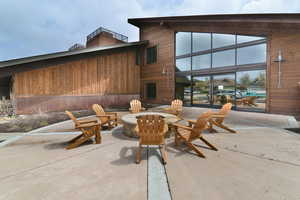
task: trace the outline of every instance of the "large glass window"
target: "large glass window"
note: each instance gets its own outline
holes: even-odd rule
[[[207,33],[178,32],[176,35],[176,65],[177,71],[183,71],[198,70],[210,68],[214,68],[230,66],[244,65],[260,63],[266,63],[266,38],[255,36],[237,35],[229,34]]]
[[[235,64],[235,50],[228,50],[224,51],[221,51],[213,53],[212,62],[212,67],[219,67],[230,66],[234,66]]]
[[[187,75],[189,76],[180,75],[176,75],[175,93],[176,99],[181,99],[183,101],[184,105],[190,105],[191,103],[191,76]]]
[[[176,34],[176,56],[187,54],[191,52],[191,33],[189,32],[180,32]]]
[[[256,109],[263,110],[265,109],[266,97],[266,75],[265,70],[257,70],[253,71],[249,71],[237,72],[237,84],[236,86],[237,90],[237,94],[238,92],[236,103],[238,108]]]
[[[237,109],[258,110],[265,110],[266,92],[265,86],[266,82],[265,72],[266,66],[267,49],[266,38],[257,36],[229,34],[212,33],[178,32],[176,36],[176,98],[182,99],[186,105],[201,105],[220,106],[227,102],[232,103]]]
[[[187,58],[176,59],[176,72],[183,71],[190,71],[191,69],[191,57],[187,57]]]
[[[212,76],[213,87],[212,96],[213,96],[212,100],[212,104],[215,105],[223,105],[227,103],[231,103],[234,104],[235,96],[235,74],[225,74],[223,75],[216,75]]]
[[[194,56],[192,58],[192,70],[196,70],[210,68],[211,64],[211,54],[206,54],[202,55]]]
[[[210,104],[210,77],[208,76],[197,76],[193,77],[193,103],[194,105],[201,104]]]
[[[264,37],[252,36],[238,35],[237,36],[237,43],[242,43],[254,41],[259,40],[265,39]]]
[[[211,49],[211,34],[209,33],[193,33],[192,36],[193,52],[197,52]]]
[[[262,63],[266,62],[266,45],[265,43],[263,44],[256,45],[240,48],[237,49],[237,64],[239,65],[255,63]]]
[[[213,41],[212,39],[213,48],[217,48],[233,45],[235,45],[235,35],[227,34],[213,34]]]

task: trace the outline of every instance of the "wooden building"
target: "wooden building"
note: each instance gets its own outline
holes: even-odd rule
[[[244,110],[295,115],[299,118],[300,112],[300,89],[299,85],[300,77],[300,70],[299,66],[300,60],[300,14],[235,14],[231,15],[213,15],[141,18],[129,19],[128,22],[140,28],[140,39],[149,41],[148,47],[145,51],[145,57],[154,47],[157,52],[157,62],[145,62],[141,69],[141,97],[144,102],[161,103],[166,103],[175,98],[182,98],[186,105],[197,106],[218,107],[227,101],[232,102],[237,110]],[[156,87],[156,95],[154,99],[151,91],[146,91]]]
[[[0,82],[5,86],[2,93],[3,96],[10,96],[15,106],[17,114],[41,113],[45,112],[62,111],[67,109],[74,110],[91,109],[92,104],[99,103],[105,106],[123,106],[128,105],[130,100],[139,98],[140,94],[140,67],[136,62],[136,52],[148,43],[143,41],[128,43],[123,41],[119,41],[115,38],[111,38],[111,46],[107,38],[110,33],[105,33],[101,32],[94,35],[95,37],[88,40],[88,45],[94,43],[105,43],[105,45],[98,45],[83,49],[76,50],[19,59],[6,61],[0,63]]]
[[[242,110],[286,114],[300,117],[300,89],[299,84],[300,70],[297,65],[300,61],[300,14],[234,14],[230,15],[211,15],[141,18],[128,19],[129,23],[140,28],[140,42],[127,43],[127,36],[120,35],[103,28],[92,33],[87,39],[87,48],[73,51],[0,62],[0,87],[5,88],[1,92],[6,94],[11,91],[10,95],[15,103],[17,113],[30,113],[56,111],[67,109],[87,109],[94,103],[99,103],[106,106],[127,104],[132,98],[140,98],[145,103],[165,104],[176,98],[182,99],[186,106],[218,107],[227,102],[233,103],[236,110]]]

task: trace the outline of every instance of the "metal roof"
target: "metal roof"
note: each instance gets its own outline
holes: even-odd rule
[[[255,14],[224,14],[204,15],[200,15],[178,16],[155,17],[145,18],[132,18],[128,19],[128,23],[133,25],[138,26],[145,23],[164,23],[164,22],[168,23],[185,22],[254,22],[277,23],[291,23],[300,24],[300,13],[259,13]]]
[[[48,54],[41,55],[28,57],[16,59],[9,60],[0,62],[0,68],[10,67],[11,66],[23,64],[51,59],[66,57],[78,55],[82,54],[86,54],[98,52],[115,49],[128,47],[139,46],[144,45],[148,43],[148,41],[139,41],[137,42],[133,42],[121,44],[113,45],[112,46],[98,47],[88,48],[71,51],[67,51],[59,52]]]

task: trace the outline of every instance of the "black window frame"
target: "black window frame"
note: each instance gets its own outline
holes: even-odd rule
[[[157,87],[155,82],[148,82],[150,83],[146,83],[146,98],[149,99],[156,99],[157,95]],[[151,91],[153,92],[149,93],[150,91],[150,89],[152,89]],[[152,86],[151,88],[148,86]]]
[[[146,50],[146,63],[149,64],[153,64],[157,62],[157,46],[151,46],[153,47],[148,47]]]

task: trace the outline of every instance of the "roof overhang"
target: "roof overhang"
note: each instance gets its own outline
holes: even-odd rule
[[[147,45],[149,41],[141,41],[137,42],[133,42],[103,47],[99,47],[89,48],[72,51],[67,51],[54,53],[29,57],[4,61],[0,62],[0,77],[9,76],[17,72],[36,69],[38,68],[50,66],[68,61],[75,60],[88,57],[89,56],[97,55],[103,53],[109,52],[126,48],[131,48],[135,47],[136,48]]]
[[[16,59],[9,60],[0,62],[0,68],[23,64],[26,64],[39,61],[54,59],[59,58],[74,56],[100,52],[104,52],[110,50],[119,49],[129,47],[142,46],[148,44],[148,41],[140,41],[136,42],[133,42],[115,45],[102,47],[97,47],[81,49],[73,51],[66,51],[48,54],[41,55]]]
[[[128,19],[128,23],[140,27],[145,24],[153,23],[160,24],[188,23],[246,23],[254,23],[277,24],[292,24],[300,27],[300,14],[294,13],[267,13],[263,14],[228,14],[206,15],[201,15],[179,16],[162,17],[140,18],[132,18]]]

